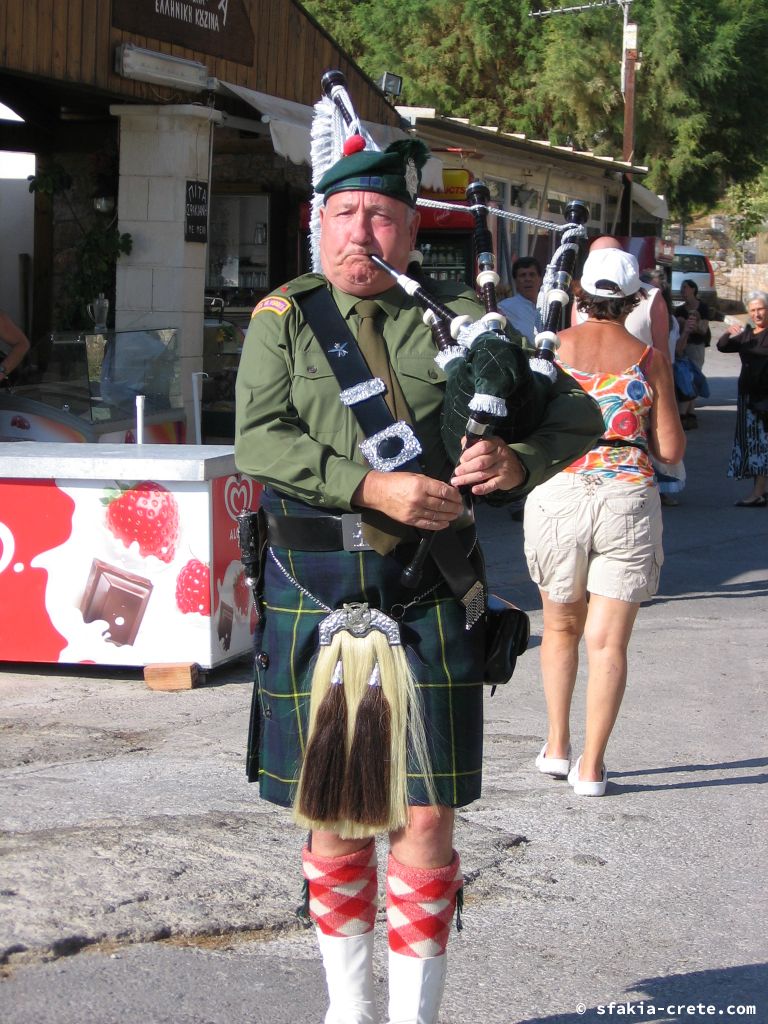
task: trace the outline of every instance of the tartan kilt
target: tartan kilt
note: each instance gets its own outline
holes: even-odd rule
[[[421,697],[434,783],[440,805],[460,807],[481,796],[483,713],[483,624],[467,632],[463,607],[442,582],[431,594],[405,610],[400,622],[401,636]],[[257,646],[267,657],[257,657],[251,733],[259,748],[250,752],[250,763],[257,757],[260,796],[284,807],[292,804],[306,742],[312,672],[318,645],[318,624],[328,613],[290,582],[267,553],[264,574],[265,614]],[[402,569],[414,551],[414,545],[401,545],[393,555],[383,557],[372,551],[303,552],[276,547],[271,549],[290,575],[325,605],[335,610],[345,602],[364,601],[386,613],[422,594],[435,580],[427,578],[414,595],[399,584]],[[422,778],[410,766],[408,776],[409,803],[419,805],[428,802]]]

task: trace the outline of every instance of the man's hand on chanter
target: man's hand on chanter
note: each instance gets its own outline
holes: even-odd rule
[[[353,505],[377,510],[397,521],[422,530],[438,531],[444,529],[459,516],[463,508],[463,502],[457,488],[433,478],[418,474],[405,472],[385,473],[373,470],[367,474],[353,495]]]
[[[489,437],[476,442],[463,452],[451,481],[456,487],[471,486],[472,493],[478,496],[485,495],[497,490],[510,490],[521,486],[525,481],[525,471],[515,452],[498,437]]]

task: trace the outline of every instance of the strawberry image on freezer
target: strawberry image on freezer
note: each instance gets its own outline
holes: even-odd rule
[[[127,549],[136,543],[142,557],[154,556],[168,565],[175,555],[179,534],[179,517],[178,506],[174,495],[164,487],[154,481],[142,481],[106,491],[102,501],[106,508],[106,521],[108,529]]]
[[[196,612],[204,616],[210,616],[211,612],[210,591],[210,571],[209,567],[197,559],[192,559],[183,566],[178,575],[176,583],[176,603],[179,610],[184,614]]]
[[[246,582],[246,575],[244,571],[240,570],[235,578],[233,586],[233,594],[236,610],[242,618],[248,616],[250,597],[250,590]]]

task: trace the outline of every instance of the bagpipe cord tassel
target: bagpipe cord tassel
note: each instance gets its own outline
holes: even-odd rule
[[[348,712],[342,660],[340,656],[340,645],[335,642],[327,648],[321,648],[313,674],[310,703],[309,737],[300,778],[296,804],[303,818],[315,821],[326,822],[337,820],[340,813],[342,789],[346,771],[348,718]]]

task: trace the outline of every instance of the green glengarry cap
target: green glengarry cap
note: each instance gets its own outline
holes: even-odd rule
[[[317,193],[324,195],[325,200],[334,193],[344,191],[368,191],[387,195],[414,207],[421,179],[421,171],[430,154],[425,144],[418,139],[405,139],[394,142],[385,151],[363,150],[341,158],[326,172],[315,187]]]

